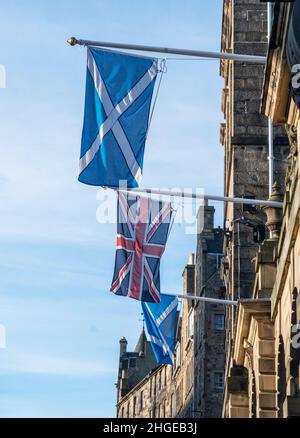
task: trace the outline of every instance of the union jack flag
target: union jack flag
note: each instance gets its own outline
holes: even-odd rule
[[[160,259],[164,251],[172,221],[174,211],[170,203],[153,200],[145,197],[128,194],[119,193],[118,198],[118,222],[115,267],[111,291],[117,295],[127,296],[140,301],[151,302],[160,302]]]

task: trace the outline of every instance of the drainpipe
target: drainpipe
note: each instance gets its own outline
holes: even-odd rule
[[[273,123],[271,117],[269,117],[268,120],[268,142],[269,146],[268,150],[269,170],[269,196],[273,195],[272,194],[273,187],[274,183],[274,160],[273,139]],[[268,4],[268,39],[270,45],[271,32],[272,22],[272,4],[270,1]]]

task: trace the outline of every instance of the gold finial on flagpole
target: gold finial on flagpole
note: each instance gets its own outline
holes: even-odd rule
[[[68,39],[67,42],[69,45],[74,46],[78,44],[78,40],[74,37],[72,37]]]

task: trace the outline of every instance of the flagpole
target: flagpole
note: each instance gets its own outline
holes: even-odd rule
[[[197,301],[204,302],[212,303],[216,304],[229,305],[237,306],[238,305],[238,301],[224,299],[220,299],[207,297],[197,296],[186,294],[173,294],[165,293],[164,291],[164,295],[173,296],[179,298]]]
[[[115,191],[129,193],[145,194],[152,195],[150,194],[158,195],[175,197],[188,198],[194,199],[219,201],[236,203],[241,204],[248,204],[262,206],[268,206],[276,208],[282,208],[284,203],[276,201],[254,199],[235,197],[222,196],[212,195],[208,195],[193,193],[189,193],[184,191],[162,190],[157,190],[137,188],[131,189],[120,188]]]
[[[83,46],[87,46],[120,49],[151,52],[157,53],[172,54],[195,57],[230,60],[244,62],[256,63],[265,64],[267,58],[263,56],[240,54],[217,52],[205,51],[186,49],[170,48],[153,46],[149,46],[132,44],[116,43],[99,41],[95,41],[79,39],[72,37],[66,41],[72,46],[79,45]]]

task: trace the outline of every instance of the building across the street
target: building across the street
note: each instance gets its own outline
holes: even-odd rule
[[[225,356],[224,352],[225,340],[225,305],[198,301],[194,304],[194,340],[195,344],[194,351],[194,389],[194,417],[201,417],[212,418],[221,416],[223,396]],[[201,231],[198,235],[197,244],[195,282],[196,280],[196,295],[201,296],[220,299],[225,299],[225,291],[220,276],[221,261],[223,257],[223,230],[214,226],[214,207],[206,205],[200,208],[198,215],[198,222],[201,226]]]

